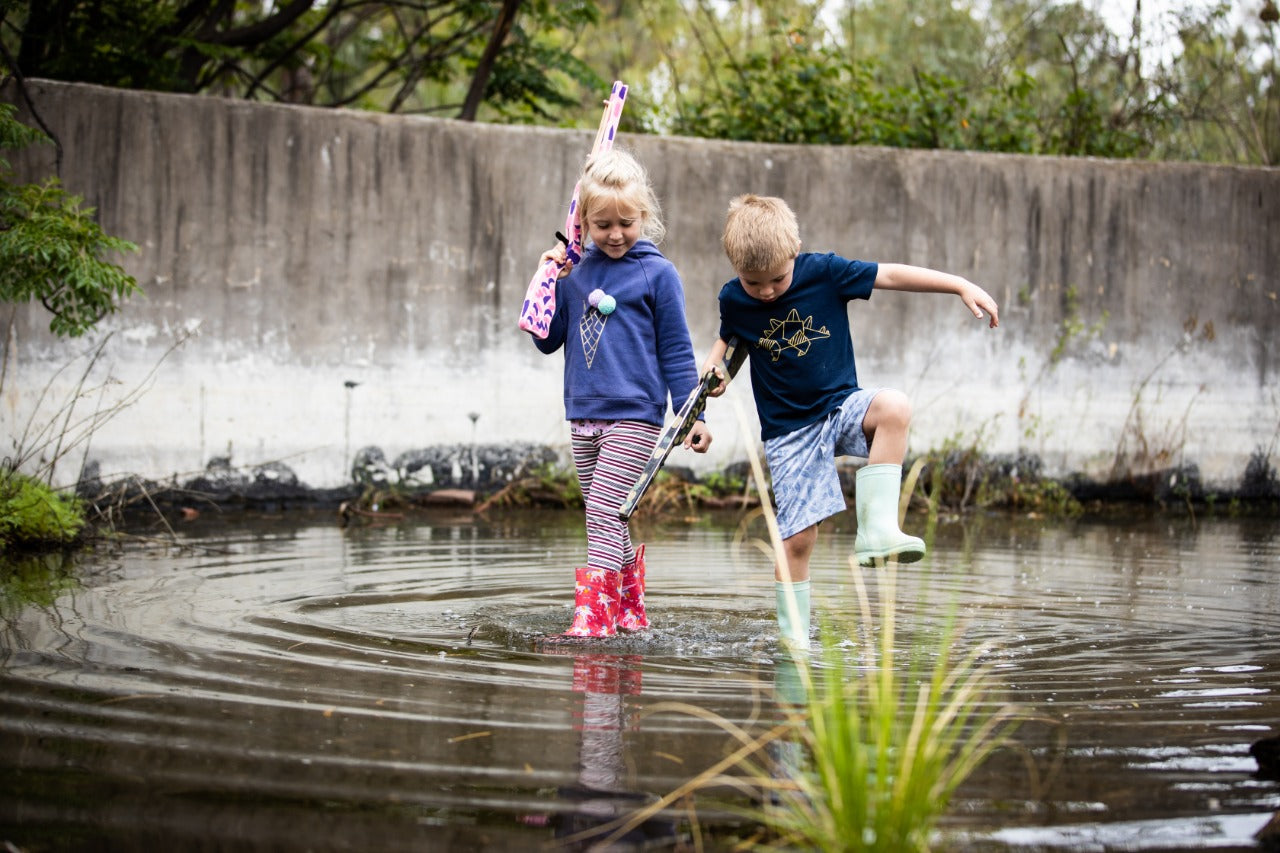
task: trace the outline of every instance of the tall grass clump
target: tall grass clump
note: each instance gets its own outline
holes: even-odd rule
[[[897,566],[893,563],[874,567],[879,596],[873,606],[862,569],[850,558],[862,622],[852,630],[829,621],[822,626],[819,649],[784,651],[776,665],[775,688],[784,719],[754,732],[687,702],[662,702],[650,707],[646,714],[679,713],[696,717],[721,729],[731,740],[725,757],[647,807],[595,830],[607,845],[661,810],[690,800],[701,789],[731,789],[747,795],[757,805],[734,809],[758,828],[732,842],[733,849],[903,853],[945,848],[938,826],[959,786],[1012,735],[1021,712],[992,694],[986,644],[961,653],[961,632],[952,608],[939,628],[904,639],[897,630]],[[692,829],[702,842],[696,811],[688,807]],[[847,637],[859,638],[851,654]]]
[[[800,655],[794,660],[802,691],[789,712],[804,759],[787,773],[790,784],[779,785],[758,814],[775,837],[762,847],[832,851],[926,851],[933,848],[939,820],[946,812],[956,789],[1013,732],[1015,709],[995,701],[988,686],[989,666],[984,664],[986,645],[958,653],[958,627],[951,611],[935,634],[918,633],[901,649],[896,614],[896,565],[877,565],[875,575],[880,594],[878,612],[872,605],[862,569],[850,559],[861,618],[860,630],[850,631],[831,624],[823,625],[821,646],[812,663]],[[862,638],[854,655],[838,639],[853,635]],[[775,780],[781,775],[776,767],[771,775]]]

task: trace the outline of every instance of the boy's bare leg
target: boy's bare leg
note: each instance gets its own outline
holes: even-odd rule
[[[775,580],[782,582],[789,580],[793,582],[809,580],[809,566],[810,558],[816,542],[817,534],[817,524],[811,526],[782,541],[787,561],[788,578],[781,565],[775,565]]]
[[[817,537],[817,525],[813,525],[782,541],[787,565],[775,565],[775,595],[780,637],[794,648],[804,649],[809,647],[810,620],[810,595],[809,562]]]
[[[863,420],[863,429],[868,441],[869,449],[868,464],[902,464],[905,456],[912,413],[912,408],[908,397],[903,392],[887,389],[876,394],[867,410]]]

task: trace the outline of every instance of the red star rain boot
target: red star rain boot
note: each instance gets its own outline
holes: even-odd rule
[[[576,568],[574,616],[570,627],[562,636],[580,638],[599,638],[615,636],[619,610],[619,573],[587,567]]]
[[[644,559],[645,546],[643,544],[636,548],[633,561],[622,567],[620,583],[620,608],[617,626],[619,630],[638,631],[648,628],[650,624],[645,611],[644,598],[646,569]]]

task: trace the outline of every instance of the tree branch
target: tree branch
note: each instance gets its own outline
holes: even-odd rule
[[[277,13],[256,23],[242,27],[200,36],[202,40],[215,44],[231,47],[248,47],[255,46],[269,40],[285,30],[312,8],[316,0],[292,0]]]
[[[384,68],[372,78],[353,92],[343,97],[332,100],[328,105],[337,107],[346,106],[381,85],[384,80],[393,73],[416,64],[424,64],[430,62],[442,62],[461,51],[465,46],[468,39],[482,28],[482,24],[477,24],[454,33],[450,38],[441,42],[425,55],[415,60],[408,57],[409,50],[394,60],[389,60]],[[425,22],[407,42],[411,45],[433,28],[433,22]]]
[[[498,54],[512,27],[521,4],[521,0],[504,0],[502,8],[496,21],[489,40],[473,74],[469,90],[458,118],[464,121],[474,121],[482,100]]]
[[[12,73],[21,96],[35,122],[54,144],[56,153],[55,166],[55,174],[60,178],[63,159],[63,148],[58,137],[49,127],[41,116],[25,84],[25,79],[23,73],[2,39],[0,39],[0,55]],[[0,24],[4,17],[0,14]]]
[[[339,13],[345,10],[344,4],[340,2],[333,2],[322,20],[314,27],[302,35],[281,54],[282,55],[272,62],[255,77],[244,95],[246,99],[251,98],[262,85],[267,77],[324,30]]]

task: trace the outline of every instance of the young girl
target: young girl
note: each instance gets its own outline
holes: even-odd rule
[[[586,506],[587,566],[576,569],[574,616],[566,637],[608,637],[620,630],[641,630],[649,626],[644,607],[645,572],[644,546],[633,547],[627,523],[619,519],[618,510],[649,457],[661,431],[670,400],[682,402],[698,383],[697,367],[686,320],[682,282],[673,265],[655,247],[665,233],[660,208],[645,171],[633,156],[614,147],[589,159],[579,183],[579,205],[588,247],[577,267],[568,264],[557,285],[556,307],[547,337],[533,342],[546,355],[564,346],[564,404],[570,427],[572,452]],[[684,443],[700,454],[708,450],[712,437],[700,420]],[[543,259],[567,260],[563,244],[543,254]]]

